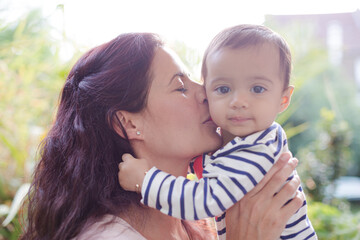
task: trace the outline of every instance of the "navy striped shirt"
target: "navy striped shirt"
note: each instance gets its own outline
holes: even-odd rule
[[[219,238],[226,239],[225,212],[258,184],[278,159],[281,153],[288,151],[287,141],[285,133],[279,124],[273,123],[269,128],[263,131],[255,133],[244,138],[236,137],[222,148],[215,152],[212,156],[204,155],[203,160],[203,178],[197,181],[191,181],[183,177],[175,177],[154,167],[147,172],[142,187],[142,202],[146,205],[155,208],[168,215],[178,218],[190,220],[196,220],[211,217],[220,216],[216,219]],[[290,218],[280,239],[317,239],[315,232],[307,216],[306,200],[303,206]],[[288,178],[291,179],[296,172],[295,172]]]

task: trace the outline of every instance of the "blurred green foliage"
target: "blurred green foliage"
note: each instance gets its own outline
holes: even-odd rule
[[[333,199],[332,192],[326,191],[327,187],[341,176],[346,175],[360,176],[360,141],[359,137],[360,127],[360,105],[356,98],[356,85],[354,79],[350,79],[343,66],[334,66],[329,62],[327,50],[315,36],[313,26],[302,23],[297,23],[279,26],[270,18],[265,24],[284,36],[291,48],[293,56],[293,63],[292,84],[296,86],[290,107],[277,118],[284,126],[285,130],[289,133],[289,127],[298,126],[302,128],[294,134],[288,134],[290,150],[300,161],[297,170],[302,180],[303,186],[309,201],[309,216],[320,239],[360,239],[360,210],[344,200],[338,199]]]
[[[303,123],[307,124],[307,129],[289,140],[291,151],[296,155],[301,150],[308,147],[319,139],[320,133],[328,132],[335,140],[339,134],[346,138],[336,145],[337,151],[343,151],[347,153],[342,156],[342,163],[346,163],[345,169],[341,170],[342,174],[346,174],[360,176],[360,135],[355,133],[360,132],[360,104],[357,98],[357,87],[354,79],[349,76],[343,65],[335,66],[330,63],[326,47],[319,40],[315,38],[314,30],[312,25],[300,24],[295,23],[286,27],[282,27],[268,23],[271,27],[285,37],[291,47],[293,58],[293,67],[292,82],[295,86],[295,89],[290,107],[285,113],[290,110],[291,116],[287,121],[288,124],[295,125]],[[321,146],[323,150],[335,151],[330,148],[334,145],[330,144],[327,146]],[[336,130],[331,128],[343,128],[346,126],[346,134],[342,132],[343,130]],[[301,161],[306,161],[306,159],[301,159]],[[335,177],[330,177],[332,181]]]
[[[1,26],[0,40],[0,92],[1,102],[0,106],[1,112],[0,125],[1,159],[6,159],[0,166],[3,171],[2,178],[10,180],[16,177],[25,177],[27,181],[32,167],[27,165],[28,159],[33,157],[40,137],[44,134],[51,121],[55,109],[59,91],[64,81],[68,69],[65,64],[61,62],[59,55],[59,47],[50,34],[51,29],[46,20],[42,18],[39,11],[32,11],[24,18],[16,22]]]
[[[9,23],[0,18],[0,128],[0,208],[4,210],[0,217],[0,223],[2,223],[14,196],[18,188],[25,182],[30,182],[38,146],[40,142],[50,125],[55,111],[60,90],[63,84],[70,66],[70,62],[65,62],[60,58],[61,45],[64,41],[55,39],[53,35],[55,30],[49,24],[48,19],[44,18],[39,10],[33,10],[17,21]],[[7,227],[0,226],[0,239],[17,239],[20,230],[18,220],[14,219]]]
[[[360,239],[359,211],[353,213],[349,210],[337,210],[338,204],[331,206],[320,202],[326,198],[324,188],[338,177],[345,174],[360,175],[360,136],[355,132],[360,132],[360,109],[355,100],[354,83],[343,75],[341,68],[334,68],[328,61],[326,49],[314,39],[311,26],[292,26],[285,28],[269,23],[265,23],[284,36],[291,46],[294,65],[292,83],[296,86],[290,107],[278,117],[277,121],[283,124],[289,138],[290,149],[300,160],[298,171],[302,179],[308,196],[310,217],[320,239]],[[40,11],[34,10],[15,22],[6,23],[4,19],[0,19],[0,175],[0,223],[3,222],[17,190],[23,183],[30,182],[39,143],[51,125],[56,109],[59,93],[71,65],[81,51],[74,52],[71,60],[61,59],[61,50],[69,42],[63,33],[49,25],[49,19],[43,17]],[[192,73],[198,73],[200,69],[201,57],[195,49],[190,49],[180,42],[175,42],[173,46]],[[17,239],[21,230],[18,218],[14,218],[8,226],[0,226],[0,239]],[[65,11],[61,4],[57,11]],[[63,36],[60,39],[54,36]],[[200,80],[196,74],[195,79]]]
[[[297,155],[300,159],[305,159],[298,169],[301,174],[302,179],[305,180],[305,185],[309,194],[313,200],[321,201],[324,199],[328,199],[332,196],[327,196],[326,187],[333,183],[337,179],[341,176],[345,175],[347,169],[350,164],[350,148],[351,134],[348,123],[344,120],[340,121],[336,121],[335,114],[334,112],[324,108],[320,112],[321,117],[317,128],[315,129],[318,134],[318,138],[311,142],[308,147],[302,148]]]
[[[320,240],[324,239],[329,240],[360,240],[360,212],[355,213],[351,213],[348,209],[344,209],[340,210],[338,208],[319,202],[310,202],[308,205],[308,209],[309,217],[316,231],[317,235]]]
[[[360,176],[360,135],[355,133],[360,132],[360,106],[357,96],[355,79],[350,78],[342,65],[335,66],[330,63],[326,47],[316,38],[314,33],[315,29],[312,25],[296,23],[281,26],[270,18],[266,24],[283,36],[290,45],[293,57],[293,63],[292,84],[296,86],[290,106],[285,112],[278,116],[288,134],[288,127],[302,126],[301,131],[289,136],[289,146],[293,154],[300,159],[298,171],[305,185],[305,190],[317,200],[321,201],[324,197],[324,188],[342,175],[349,175]]]

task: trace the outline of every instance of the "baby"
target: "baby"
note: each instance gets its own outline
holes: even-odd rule
[[[288,46],[281,36],[266,27],[258,25],[239,25],[223,30],[213,39],[206,51],[203,59],[202,72],[211,118],[221,129],[221,133],[224,143],[223,147],[211,155],[203,154],[202,159],[203,172],[201,180],[191,181],[183,177],[175,177],[152,166],[147,166],[148,162],[143,159],[128,159],[122,163],[120,183],[124,189],[141,191],[143,204],[155,208],[168,215],[182,219],[195,220],[216,216],[219,239],[226,239],[225,212],[248,192],[256,186],[279,158],[282,153],[288,151],[287,139],[285,133],[280,125],[274,122],[276,116],[287,108],[294,88],[289,85],[291,70],[291,54]],[[317,239],[316,234],[307,216],[307,208],[305,200],[303,205],[289,220],[284,231],[281,235],[281,239]],[[150,168],[145,175],[132,172]]]

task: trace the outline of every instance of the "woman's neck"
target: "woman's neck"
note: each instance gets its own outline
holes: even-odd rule
[[[164,155],[152,152],[152,149],[148,150],[147,149],[144,145],[139,145],[138,147],[134,147],[134,150],[137,158],[139,158],[146,159],[148,162],[150,167],[154,166],[161,170],[177,177],[179,176],[183,176],[185,177],[187,175],[188,171],[189,164],[191,160],[192,160],[190,155],[189,157],[183,156],[179,157],[175,156],[164,156]]]
[[[174,239],[178,240],[189,239],[187,232],[183,225],[181,220],[164,214],[157,210],[145,206],[141,207],[136,204],[129,212],[129,214],[135,213],[135,216],[141,216],[141,222],[125,217],[130,224],[147,239]],[[189,162],[191,161],[191,158],[172,156],[174,157],[165,156],[152,152],[152,150],[147,150],[145,146],[137,145],[139,146],[133,147],[137,158],[142,158],[148,160],[150,166],[155,166],[161,170],[177,177],[180,176],[186,176],[188,171]]]
[[[152,165],[156,166],[157,168],[174,176],[177,177],[181,176],[186,177],[187,173],[188,173],[188,169],[191,158],[187,159],[177,160],[173,160],[165,162],[165,160],[161,161],[155,161]]]

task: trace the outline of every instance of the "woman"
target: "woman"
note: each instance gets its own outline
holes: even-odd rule
[[[149,159],[156,165],[174,175],[186,175],[189,162],[194,156],[219,148],[221,141],[214,124],[210,119],[204,91],[202,86],[190,80],[182,63],[174,53],[167,49],[156,35],[148,33],[131,33],[121,35],[115,39],[91,50],[81,57],[70,72],[62,92],[59,108],[54,125],[42,145],[41,159],[36,169],[29,197],[28,214],[28,223],[22,239],[209,239],[212,234],[192,222],[187,222],[164,215],[157,211],[139,205],[139,194],[122,190],[117,181],[118,165],[124,153],[130,153],[137,157]],[[294,177],[277,195],[273,196],[296,165],[297,160],[291,160],[287,163],[289,156],[284,156],[260,184],[229,212],[227,219],[229,239],[274,239],[279,236],[287,220],[300,206],[303,200],[300,194],[284,207],[284,203],[294,194],[299,183],[299,179]]]

